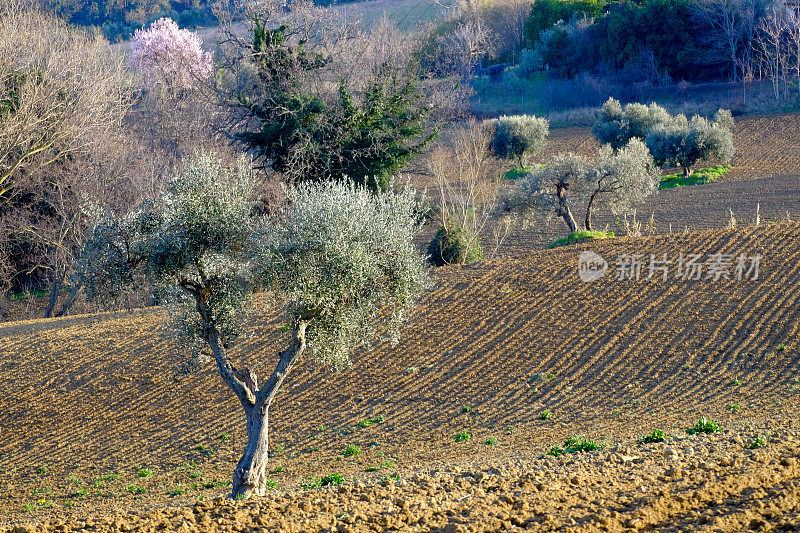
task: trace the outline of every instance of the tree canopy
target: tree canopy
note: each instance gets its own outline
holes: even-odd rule
[[[265,493],[269,407],[285,378],[305,353],[338,370],[349,365],[352,351],[381,335],[396,342],[400,324],[430,281],[423,260],[411,240],[418,228],[417,202],[410,188],[375,195],[362,187],[340,182],[304,183],[290,191],[290,205],[272,218],[263,218],[253,207],[254,180],[246,160],[229,170],[210,154],[200,154],[171,181],[160,202],[146,202],[125,218],[110,216],[98,225],[84,252],[83,273],[91,297],[112,299],[126,287],[148,283],[161,303],[169,306],[174,332],[193,349],[192,366],[201,363],[200,348],[209,347],[220,375],[236,395],[247,417],[248,445],[234,473],[231,497]],[[243,325],[243,315],[253,310],[249,304],[254,290],[266,289],[276,307],[282,308],[291,338],[268,379],[259,386],[258,376],[250,369],[236,366],[228,353]],[[389,321],[379,329],[375,324],[384,309],[389,312]]]
[[[647,148],[641,140],[633,139],[616,152],[610,145],[605,145],[599,150],[596,162],[574,153],[563,153],[550,158],[547,163],[522,177],[503,199],[507,211],[517,209],[547,217],[554,216],[563,219],[571,233],[579,229],[574,213],[582,211],[585,215],[583,225],[585,230],[592,230],[592,217],[598,208],[605,208],[615,214],[623,214],[637,203],[658,189],[659,173]]]
[[[234,92],[235,103],[244,113],[243,125],[233,135],[255,154],[264,165],[282,174],[291,182],[347,179],[375,190],[386,190],[392,176],[434,138],[434,132],[425,132],[424,123],[428,113],[417,86],[419,79],[418,67],[413,61],[399,65],[386,61],[368,74],[365,80],[354,80],[346,73],[340,71],[337,94],[329,94],[324,88],[307,80],[309,73],[318,80],[332,74],[327,68],[332,60],[324,51],[297,37],[291,28],[284,25],[273,29],[260,20],[255,20],[249,54],[256,76],[253,83]],[[363,93],[353,90],[354,81],[364,85]]]

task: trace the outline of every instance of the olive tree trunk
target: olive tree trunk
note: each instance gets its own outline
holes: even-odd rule
[[[61,289],[61,276],[55,274],[52,281],[49,301],[44,313],[44,318],[51,318],[55,306]]]
[[[66,315],[69,311],[73,304],[83,284],[82,281],[73,281],[73,285],[67,297],[64,301],[60,310],[54,316],[59,317]]]
[[[233,475],[232,488],[229,498],[245,498],[251,495],[263,495],[267,492],[266,477],[268,457],[268,415],[270,406],[284,380],[305,350],[306,346],[305,338],[306,322],[300,322],[293,331],[293,338],[290,346],[279,354],[279,361],[266,383],[259,390],[257,375],[248,368],[238,369],[234,368],[227,356],[225,348],[220,341],[219,332],[213,328],[208,331],[206,339],[214,355],[221,377],[237,395],[245,412],[248,438],[247,445]]]
[[[567,225],[571,234],[577,231],[577,224],[570,208],[566,201],[562,200],[559,210],[559,213]]]
[[[252,494],[263,496],[266,490],[266,477],[268,458],[268,417],[269,405],[258,406],[254,405],[245,408],[248,441],[245,450],[234,471],[232,491],[229,497],[245,497]]]

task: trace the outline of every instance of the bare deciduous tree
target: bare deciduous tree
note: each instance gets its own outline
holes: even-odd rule
[[[787,48],[785,40],[788,19],[785,7],[781,2],[776,2],[758,24],[758,31],[756,39],[759,46],[760,57],[767,76],[771,81],[773,86],[773,93],[776,100],[780,98],[781,83],[784,77],[787,61]]]
[[[750,63],[753,45],[752,41],[756,24],[759,18],[764,13],[765,3],[761,0],[700,0],[694,5],[696,17],[710,29],[714,40],[726,49],[732,71],[732,79],[737,82],[744,73],[740,70],[742,65],[746,65]]]
[[[788,40],[788,53],[790,60],[790,64],[793,69],[795,81],[798,85],[798,90],[800,93],[800,6],[795,6],[787,10],[787,16],[786,33]]]
[[[35,11],[24,10],[22,2],[14,2],[0,9],[0,201],[9,196],[16,176],[62,159],[68,155],[89,149],[98,135],[118,127],[127,108],[127,75],[122,56],[113,51],[99,35],[68,27],[64,22]]]
[[[0,8],[0,224],[7,230],[0,232],[0,288],[7,289],[15,279],[26,278],[47,279],[59,286],[69,266],[72,246],[83,242],[79,236],[85,229],[84,208],[90,198],[95,198],[107,183],[95,182],[92,188],[85,188],[86,175],[72,175],[64,169],[77,168],[98,149],[108,145],[108,139],[117,134],[130,101],[131,81],[122,56],[97,34],[69,27],[62,21],[26,7],[22,2],[13,1]]]
[[[435,180],[439,198],[439,218],[440,230],[429,251],[435,264],[460,263],[482,258],[481,235],[493,210],[497,187],[492,171],[490,146],[493,128],[487,123],[480,123],[473,119],[464,126],[456,130],[449,145],[436,147],[428,157],[427,170]],[[455,253],[448,253],[448,248]],[[452,243],[449,247],[444,243]]]

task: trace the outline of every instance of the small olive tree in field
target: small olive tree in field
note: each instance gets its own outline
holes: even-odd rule
[[[492,143],[492,147],[496,156],[516,160],[518,167],[522,168],[529,164],[530,159],[542,151],[546,143],[546,139],[549,132],[549,123],[547,119],[526,115],[518,115],[516,116],[503,116],[494,120],[495,132]]]
[[[582,197],[582,191],[590,170],[590,163],[588,159],[580,155],[572,153],[563,153],[550,158],[545,165],[519,179],[513,189],[508,190],[502,201],[506,210],[520,210],[537,214],[545,217],[556,216],[564,220],[570,232],[575,232],[578,228],[573,212]]]
[[[595,209],[605,208],[615,215],[620,215],[631,211],[636,203],[640,202],[658,190],[660,181],[660,169],[656,166],[647,146],[640,140],[635,138],[615,152],[610,145],[605,145],[599,150],[597,164],[588,174],[583,193],[586,202],[584,228],[592,231],[592,216]]]
[[[130,216],[99,225],[86,249],[84,274],[92,296],[114,296],[123,287],[147,279],[162,302],[169,306],[177,332],[193,345],[209,347],[221,377],[236,395],[246,414],[248,443],[235,471],[230,497],[261,495],[267,490],[268,410],[282,384],[302,356],[310,354],[323,363],[339,369],[349,364],[352,350],[376,337],[375,319],[385,305],[390,315],[385,334],[396,341],[399,325],[429,282],[423,259],[411,243],[418,226],[417,205],[410,190],[375,195],[363,189],[339,183],[305,184],[289,192],[290,205],[272,219],[255,219],[252,201],[253,183],[246,165],[229,172],[208,155],[199,157],[169,185],[160,205],[144,204]],[[242,315],[249,310],[250,295],[255,288],[267,288],[272,299],[282,307],[291,338],[270,375],[261,383],[252,369],[236,367],[227,353],[242,325]]]
[[[572,234],[579,229],[574,215],[575,211],[584,213],[584,229],[592,231],[592,217],[598,208],[606,208],[616,215],[631,210],[632,206],[657,190],[660,178],[659,173],[647,148],[641,140],[634,139],[615,152],[610,145],[604,145],[599,151],[597,161],[593,162],[582,156],[571,153],[559,154],[550,159],[547,164],[518,180],[515,187],[506,192],[503,202],[506,210],[520,209],[524,212],[529,211],[545,216],[556,216],[563,219]]]
[[[691,176],[693,166],[699,161],[715,158],[726,164],[730,162],[734,154],[734,148],[732,128],[734,123],[730,112],[726,110],[719,110],[712,121],[699,116],[694,116],[689,120],[683,115],[678,115],[668,122],[654,127],[644,139],[657,163],[662,166],[679,166],[683,171],[684,179]]]

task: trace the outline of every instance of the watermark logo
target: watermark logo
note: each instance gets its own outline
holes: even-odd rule
[[[755,281],[759,279],[763,257],[760,253],[754,255],[721,253],[701,254],[680,252],[676,257],[669,257],[668,253],[658,254],[619,254],[613,264],[613,280],[655,280],[665,282],[671,280],[696,281],[703,280],[716,282],[721,280],[736,281]],[[610,265],[598,253],[585,251],[580,254],[578,268],[580,279],[585,282],[595,281],[605,277]]]
[[[578,269],[580,279],[585,282],[590,282],[598,280],[604,277],[608,269],[608,263],[603,257],[596,253],[591,251],[585,251],[580,254]]]

